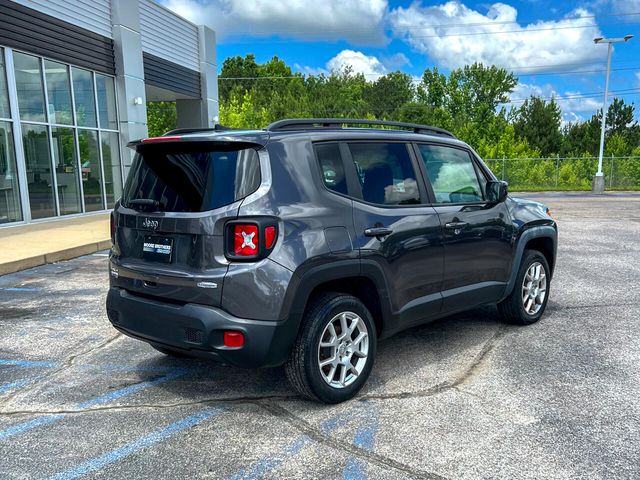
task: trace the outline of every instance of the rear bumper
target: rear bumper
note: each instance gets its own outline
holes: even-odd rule
[[[129,336],[155,345],[169,347],[192,355],[206,358],[244,368],[252,368],[281,365],[286,361],[297,332],[295,323],[285,320],[280,322],[243,319],[233,316],[218,308],[195,304],[178,305],[136,295],[120,288],[111,287],[107,297],[107,312],[109,320],[116,329]],[[223,341],[224,330],[241,331],[245,337],[244,346],[239,348],[225,347]]]

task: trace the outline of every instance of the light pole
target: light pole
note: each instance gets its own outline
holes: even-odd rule
[[[634,35],[627,35],[622,38],[607,38],[599,37],[594,39],[595,44],[608,44],[608,52],[607,67],[602,115],[601,136],[600,140],[599,153],[598,170],[593,179],[592,186],[592,193],[602,194],[604,192],[605,182],[604,176],[602,170],[604,147],[606,125],[607,103],[609,80],[611,66],[612,48],[612,43],[625,43],[632,39]]]

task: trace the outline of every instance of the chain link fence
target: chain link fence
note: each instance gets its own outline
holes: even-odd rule
[[[514,191],[521,190],[527,191],[550,190],[591,190],[593,176],[597,172],[598,164],[598,157],[567,158],[556,157],[554,158],[534,158],[490,159],[485,161],[497,177],[508,182],[510,190]],[[603,170],[606,188],[612,190],[640,190],[640,157],[617,157],[611,156],[603,158]]]

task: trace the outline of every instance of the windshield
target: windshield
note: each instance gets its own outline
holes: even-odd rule
[[[126,183],[122,202],[124,206],[141,209],[151,206],[155,209],[174,212],[199,212],[215,209],[243,198],[256,190],[260,183],[259,159],[256,150],[249,148],[240,150],[229,148],[217,147],[213,151],[211,145],[178,144],[148,145],[139,147]]]

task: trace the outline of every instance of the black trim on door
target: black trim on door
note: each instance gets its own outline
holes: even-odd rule
[[[8,0],[0,0],[0,44],[14,49],[108,74],[115,75],[115,66],[113,44],[111,39],[43,13]]]

